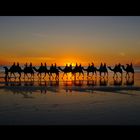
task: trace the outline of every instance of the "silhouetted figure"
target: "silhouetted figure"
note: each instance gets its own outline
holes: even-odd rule
[[[100,67],[101,68],[97,69],[99,72],[101,77],[103,72],[105,77],[107,75],[108,78],[108,71],[106,65],[106,63],[104,63],[104,66],[101,62]]]
[[[121,75],[121,78],[123,73],[122,70],[120,62],[117,66],[117,64],[115,64],[114,68],[112,68],[109,66],[108,68],[112,71],[114,72],[113,78],[116,78],[114,77],[118,78],[117,72],[118,73],[122,74]]]
[[[31,74],[31,78],[34,78],[34,73],[32,65],[32,63],[30,63],[29,67],[26,62],[24,69],[23,68],[24,76],[24,80],[26,75],[28,78],[29,79],[28,73],[29,74]]]
[[[127,65],[125,69],[124,65],[122,65],[123,70],[126,71],[126,78],[127,76],[130,77],[129,73],[132,73],[132,77],[134,77],[134,69],[132,63],[129,65],[130,64],[125,64]]]

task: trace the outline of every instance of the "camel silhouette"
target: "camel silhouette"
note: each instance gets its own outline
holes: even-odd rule
[[[99,69],[96,70],[99,71],[100,75],[101,78],[103,72],[104,74],[103,78],[104,77],[107,75],[108,78],[108,71],[106,65],[106,64],[105,62],[103,66],[102,62]]]
[[[43,80],[46,76],[46,74],[48,74],[50,79],[50,75],[49,72],[51,72],[47,69],[46,62],[44,67],[41,63],[41,65],[38,69],[35,67],[32,68],[37,72],[39,72],[37,74],[39,78],[39,75],[41,79],[43,72],[45,74],[43,78]]]
[[[132,77],[134,77],[134,69],[132,65],[132,62],[129,66],[129,64],[126,64],[126,69],[124,65],[122,65],[123,70],[126,71],[126,78],[127,76],[130,77],[129,73],[132,73]]]
[[[114,72],[113,78],[114,77],[116,77],[114,76],[118,77],[117,73],[120,73],[122,78],[123,71],[122,73],[122,71],[120,63],[119,65],[115,65],[114,69],[113,67],[112,69],[109,65],[108,67],[110,70]]]
[[[31,77],[34,76],[34,72],[31,66],[27,67],[26,67],[22,70],[20,66],[16,65],[18,66],[14,66],[13,68],[13,66],[8,69],[9,68],[5,66],[3,67],[5,70],[5,78],[11,78],[11,77],[13,73],[15,80],[17,78],[15,74],[16,73],[20,74],[19,75],[19,80],[21,78],[21,74],[23,71],[24,75],[24,80],[26,75],[28,78],[29,78],[27,74],[29,74],[27,73],[31,74]],[[9,74],[8,73],[10,73],[10,77]]]
[[[78,79],[82,73],[84,79],[84,74],[83,69],[84,69],[81,65],[81,63],[78,67],[77,64],[72,71],[72,75],[76,78],[76,73],[79,73]]]
[[[19,75],[19,79],[20,79],[22,70],[20,67],[14,66],[13,68],[13,66],[8,69],[9,68],[5,66],[3,67],[5,70],[5,78],[11,78],[12,75],[14,75],[15,80],[16,78],[15,72],[16,73],[20,74]],[[10,72],[10,77],[8,73]]]
[[[28,78],[29,79],[28,73],[29,74],[32,76],[29,78],[34,78],[34,69],[33,71],[32,63],[30,63],[30,67],[29,65],[28,67],[26,62],[24,69],[22,71],[24,74],[24,80],[26,75]]]
[[[67,72],[68,73],[72,73],[73,69],[72,71],[72,65],[68,66],[67,67],[67,63],[64,69],[63,69],[60,67],[57,68],[63,72],[62,80],[65,75],[67,76],[67,80],[68,78]],[[70,78],[72,78],[71,76]]]
[[[67,66],[63,69],[60,67],[58,67],[63,73],[64,71],[63,78],[65,74],[68,75],[66,74],[71,72],[72,74],[71,79],[73,75],[76,79],[76,73],[79,73],[78,79],[82,73],[83,77],[84,77],[84,74],[83,69],[84,69],[81,65],[81,63],[78,67],[77,64],[74,68],[73,70],[72,67],[73,66],[69,66],[65,65]]]
[[[97,77],[97,72],[96,74],[97,69],[94,65],[93,62],[91,66],[90,63],[87,69],[82,68],[84,69],[83,70],[87,71],[87,77],[89,77],[89,73],[93,73],[92,74],[91,78],[94,74],[94,72]]]
[[[53,74],[57,75],[55,77],[55,79],[59,79],[59,71],[57,67],[56,68],[56,63],[54,67],[52,64],[49,71],[50,77],[51,79],[51,77],[54,78],[53,75]]]

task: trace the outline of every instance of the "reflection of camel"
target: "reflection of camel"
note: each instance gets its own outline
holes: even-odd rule
[[[120,78],[116,77],[118,78],[113,78],[113,85],[116,86],[121,86],[122,84],[122,77]]]
[[[87,86],[96,86],[97,84],[97,79],[93,80],[87,80]]]
[[[116,65],[114,68],[109,67],[111,66],[107,67],[112,71],[114,72],[113,78],[114,77],[116,77],[114,76],[118,77],[117,73],[120,73],[122,78],[122,71],[121,67]]]
[[[126,64],[127,65],[125,69],[124,65],[122,65],[123,70],[126,71],[126,78],[127,76],[130,77],[129,73],[132,73],[133,75],[132,76],[134,77],[134,69],[132,65]]]
[[[83,84],[83,80],[74,80],[73,82],[74,86],[82,86]]]
[[[108,78],[100,78],[99,81],[99,85],[102,86],[107,86],[108,82]]]
[[[131,77],[126,77],[126,83],[125,81],[124,85],[128,85],[129,86],[130,85],[134,85],[134,77],[130,78]]]
[[[56,81],[50,81],[49,84],[51,86],[59,86],[59,80],[54,80]]]

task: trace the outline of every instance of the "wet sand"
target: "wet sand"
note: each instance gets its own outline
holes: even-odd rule
[[[117,82],[112,79],[112,77],[107,80],[104,77],[102,80],[97,77],[97,79],[93,78],[88,80],[84,78],[84,80],[80,79],[74,81],[70,79],[66,79],[57,81],[54,80],[50,81],[47,80],[35,81],[26,80],[28,81],[21,80],[19,83],[18,79],[6,82],[1,79],[0,84],[0,125],[140,125],[140,78],[140,73],[137,73],[134,80],[129,82],[124,79],[119,83],[119,78]]]

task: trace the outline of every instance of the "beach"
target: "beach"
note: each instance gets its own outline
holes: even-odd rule
[[[33,80],[27,80],[29,79],[19,81],[18,79],[14,79],[10,81],[6,82],[3,77],[3,75],[1,76],[0,87],[0,125],[140,125],[140,73],[138,70],[135,74],[134,79],[131,78],[126,80],[124,74],[122,80],[119,76],[118,79],[112,79],[113,73],[109,71],[109,78],[101,78],[93,76],[92,78],[86,79],[86,72],[83,80],[82,75],[78,80],[70,79],[70,77],[62,79],[62,72],[58,81],[54,79],[50,80],[46,77],[45,79],[38,80],[37,77]]]

